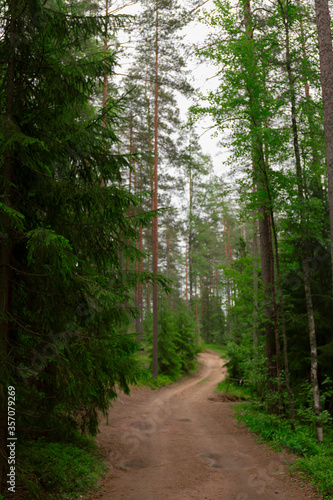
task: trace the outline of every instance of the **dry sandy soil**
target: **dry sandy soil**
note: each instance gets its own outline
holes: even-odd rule
[[[105,456],[109,470],[100,490],[92,496],[90,500],[206,500],[301,500],[318,498],[309,485],[302,485],[299,479],[291,478],[288,468],[295,458],[285,453],[274,453],[267,446],[257,444],[251,432],[237,425],[237,421],[232,416],[232,403],[213,400],[213,391],[226,374],[218,354],[209,351],[201,355],[202,369],[195,377],[156,391],[145,389],[135,389],[130,396],[121,395],[109,413],[109,425],[103,423],[97,441]]]

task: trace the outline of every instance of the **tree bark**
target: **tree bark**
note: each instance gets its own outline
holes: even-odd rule
[[[280,308],[281,322],[283,343],[284,363],[285,373],[286,389],[287,389],[291,421],[291,428],[295,433],[295,421],[296,417],[294,405],[294,401],[293,394],[291,389],[290,380],[289,364],[288,355],[288,342],[286,333],[285,322],[285,316],[281,282],[280,267],[277,236],[273,213],[271,215],[274,240],[276,263],[278,286],[279,302]]]
[[[274,322],[274,300],[275,296],[274,283],[274,266],[272,266],[270,211],[267,193],[264,180],[266,170],[262,139],[261,134],[261,124],[262,118],[258,110],[258,105],[260,101],[260,96],[252,83],[255,79],[256,74],[255,49],[253,42],[253,35],[252,20],[250,0],[244,0],[243,6],[244,10],[244,20],[246,35],[247,35],[250,65],[249,70],[251,74],[251,80],[247,85],[247,91],[249,98],[251,118],[251,124],[254,134],[252,149],[254,176],[254,183],[257,184],[257,189],[259,193],[259,199],[263,200],[258,210],[259,218],[260,250],[262,278],[264,297],[265,325],[266,350],[267,364],[267,386],[269,390],[274,391],[275,387],[274,380],[277,374],[276,365],[274,358],[276,354],[276,338],[273,326]]]
[[[264,298],[265,322],[266,354],[267,362],[267,385],[268,389],[273,391],[275,390],[276,366],[274,358],[276,354],[276,349],[275,336],[273,328],[273,315],[272,294],[274,291],[272,288],[273,282],[271,262],[270,241],[270,215],[268,207],[263,204],[258,208],[259,218],[260,247],[261,267]],[[261,183],[258,183],[258,191],[262,190]],[[260,196],[265,196],[267,190],[264,190],[265,194]]]
[[[253,316],[253,338],[254,346],[258,346],[258,340],[259,342],[258,333],[258,231],[257,212],[258,211],[254,210],[253,215],[253,303],[254,307]],[[253,193],[257,192],[256,191],[256,186],[254,181],[253,184]]]
[[[188,241],[189,245],[189,285],[190,303],[190,307],[192,311],[193,305],[193,243],[192,224],[192,220],[193,188],[192,169],[190,166],[190,181],[189,192],[190,190],[189,197],[189,237]]]
[[[296,172],[298,188],[298,192],[301,203],[301,241],[302,257],[303,275],[309,330],[309,337],[311,356],[311,381],[313,393],[314,405],[314,411],[316,418],[316,424],[317,438],[319,442],[323,442],[323,426],[321,418],[321,411],[318,376],[317,347],[315,324],[312,296],[308,258],[308,249],[307,238],[304,227],[304,192],[301,162],[298,139],[298,130],[296,116],[296,100],[294,84],[294,79],[292,73],[290,53],[289,26],[288,12],[284,10],[284,8],[280,0],[279,3],[284,23],[286,40],[286,67],[288,76],[290,96],[291,114],[295,160],[296,164]],[[331,53],[332,51],[332,37],[331,39]]]
[[[159,72],[158,63],[158,6],[156,1],[156,27],[155,50],[155,99],[154,122],[154,210],[157,210],[158,206],[158,89],[158,76]],[[154,379],[158,379],[158,284],[155,279],[153,286],[153,358],[152,375]],[[157,275],[158,271],[158,220],[157,215],[153,219],[153,273]]]
[[[315,0],[316,21],[317,27],[319,49],[320,71],[323,102],[323,108],[324,126],[326,150],[327,171],[328,177],[328,193],[330,213],[331,254],[331,261],[333,264],[333,56],[332,43],[331,20],[329,9],[328,0]],[[332,273],[332,294],[333,292],[333,271]]]
[[[227,278],[227,331],[230,335],[232,329],[231,320],[230,309],[231,311],[231,299],[230,282],[229,275]],[[225,249],[226,267],[227,271],[229,268],[229,258],[227,246],[227,229],[226,231],[227,221],[225,217],[224,224],[224,240],[225,244],[224,245]]]
[[[185,260],[185,264],[186,272],[185,270],[186,276],[185,291],[186,305],[187,307],[188,303],[188,234],[186,231],[186,245]]]

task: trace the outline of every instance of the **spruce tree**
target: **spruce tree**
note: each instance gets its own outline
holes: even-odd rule
[[[1,412],[0,425],[1,483],[4,491],[6,478],[6,408],[7,386],[15,386],[17,393],[17,432],[26,437],[37,435],[60,436],[78,427],[93,434],[97,431],[97,409],[105,412],[116,395],[116,383],[128,393],[128,383],[135,380],[136,364],[132,356],[138,346],[133,337],[122,334],[121,326],[128,321],[128,312],[122,306],[138,278],[134,275],[124,276],[120,263],[121,254],[131,259],[141,255],[134,245],[125,244],[136,238],[140,223],[147,226],[149,217],[141,214],[131,218],[126,217],[129,207],[138,204],[136,198],[121,187],[121,171],[130,164],[127,157],[118,153],[116,132],[122,120],[122,97],[113,93],[103,105],[101,98],[103,75],[113,75],[116,61],[114,53],[105,53],[100,45],[107,24],[112,31],[122,21],[112,16],[80,15],[80,4],[28,2],[14,1],[4,2],[2,22],[5,28],[0,47],[2,65],[0,77],[1,107],[5,111],[1,118],[1,351]]]

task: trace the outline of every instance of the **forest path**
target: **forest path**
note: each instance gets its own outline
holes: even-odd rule
[[[209,351],[201,354],[202,370],[192,378],[155,391],[147,389],[134,389],[130,396],[121,395],[109,412],[109,425],[102,423],[97,441],[106,458],[109,470],[100,490],[92,496],[91,500],[192,500],[304,500],[308,498],[317,498],[309,486],[301,488],[300,482],[290,477],[286,463],[294,460],[287,453],[274,453],[265,446],[256,444],[250,432],[237,425],[237,421],[232,418],[232,404],[210,400],[217,385],[227,375],[218,354]]]

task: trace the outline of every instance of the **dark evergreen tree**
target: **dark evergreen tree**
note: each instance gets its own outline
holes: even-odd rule
[[[134,273],[125,276],[120,266],[120,254],[133,260],[140,252],[126,242],[136,239],[139,224],[148,224],[148,217],[142,214],[127,219],[128,208],[138,203],[135,197],[121,187],[121,170],[129,164],[128,159],[117,151],[117,130],[123,113],[121,96],[110,94],[107,103],[99,107],[87,103],[100,101],[102,77],[114,73],[115,55],[98,48],[107,24],[113,31],[122,20],[111,16],[78,15],[81,6],[64,3],[44,4],[38,1],[24,2],[14,0],[3,3],[2,20],[0,94],[2,114],[0,123],[1,149],[1,322],[0,360],[1,398],[0,438],[1,482],[4,490],[6,478],[6,412],[7,386],[14,386],[17,391],[17,432],[28,437],[47,433],[48,437],[65,434],[77,426],[94,434],[97,430],[97,410],[106,411],[116,396],[115,384],[128,393],[128,383],[135,380],[137,366],[132,356],[137,348],[134,338],[121,334],[121,325],[126,324],[131,308],[126,311],[123,306],[129,291],[138,278]]]

